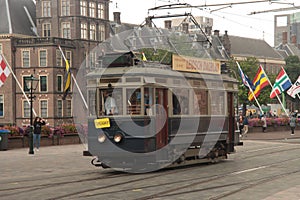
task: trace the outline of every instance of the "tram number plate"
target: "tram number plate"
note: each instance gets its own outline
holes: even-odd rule
[[[94,122],[96,128],[109,128],[110,126],[110,122],[109,118],[103,118],[99,119],[95,119]]]

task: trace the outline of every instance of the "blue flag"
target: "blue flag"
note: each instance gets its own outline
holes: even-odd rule
[[[237,62],[238,65],[239,73],[241,77],[243,84],[250,89],[251,87],[252,91],[256,89],[255,88],[253,84],[246,74],[245,75]]]

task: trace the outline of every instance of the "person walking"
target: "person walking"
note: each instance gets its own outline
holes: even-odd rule
[[[266,132],[267,124],[266,117],[264,113],[261,119],[262,123],[262,131],[265,132]]]
[[[249,117],[245,116],[243,121],[244,131],[243,137],[247,137],[248,129],[249,121],[248,123],[248,118]]]
[[[33,123],[34,129],[33,140],[33,144],[36,149],[36,151],[39,151],[40,143],[41,136],[42,126],[46,124],[44,119],[40,118],[41,117],[36,117],[34,121],[34,125]]]
[[[289,122],[291,130],[291,135],[294,135],[294,131],[296,126],[296,114],[292,114],[294,115],[291,115],[290,120],[290,124]]]
[[[239,118],[238,123],[239,125],[240,137],[242,137],[243,133],[244,126],[243,123],[244,120],[242,115],[240,115]]]

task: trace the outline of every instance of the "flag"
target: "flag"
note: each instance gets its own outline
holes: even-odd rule
[[[142,54],[142,59],[143,61],[147,61],[147,59],[143,51]]]
[[[71,72],[69,64],[67,59],[65,59],[66,69],[65,81],[64,92],[63,99],[64,101],[67,95],[70,90],[71,84]]]
[[[252,83],[246,74],[245,75],[237,62],[238,65],[239,73],[241,77],[243,84],[250,89],[250,86],[253,91],[255,89]]]
[[[64,81],[65,84],[63,85],[65,85],[64,88],[63,100],[65,100],[65,99],[67,95],[70,90],[71,84],[71,72],[68,60],[66,58],[60,46],[58,46],[59,49],[64,59],[66,67],[66,73]]]
[[[273,98],[289,88],[292,84],[288,76],[283,68],[282,68],[277,77],[273,86],[273,88],[270,95],[270,98]]]
[[[262,68],[262,66],[259,66],[258,72],[257,73],[255,77],[254,76],[253,84],[255,88],[253,91],[253,93],[249,92],[248,97],[249,101],[252,101],[254,98],[254,94],[256,98],[257,97],[258,97],[260,93],[263,88],[269,85],[267,77]]]
[[[1,54],[0,55],[0,88],[3,85],[10,73],[9,67],[7,65]]]
[[[296,97],[296,93],[297,95],[300,91],[300,75],[296,81],[287,92],[287,95],[288,93],[291,97],[295,98]]]

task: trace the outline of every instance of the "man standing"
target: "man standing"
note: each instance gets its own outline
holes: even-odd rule
[[[290,123],[291,131],[291,135],[294,135],[294,131],[296,126],[296,114],[293,114],[290,118]]]

